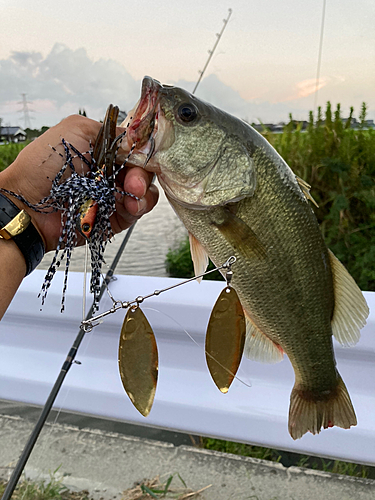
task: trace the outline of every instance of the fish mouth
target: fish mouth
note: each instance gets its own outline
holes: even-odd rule
[[[169,148],[173,143],[175,139],[174,127],[170,120],[165,117],[165,103],[168,99],[170,89],[151,77],[145,76],[142,82],[141,96],[138,102],[120,126],[127,128],[127,133],[122,142],[121,146],[122,150],[126,153],[132,152],[127,165],[129,167],[137,166],[160,175],[162,167],[159,163],[159,153]],[[121,162],[125,159],[122,152],[118,158]]]
[[[146,76],[143,80],[140,100],[134,109],[130,112],[122,125],[127,127],[126,141],[129,150],[136,143],[135,153],[147,154],[146,163],[147,163],[155,149],[155,137],[158,131],[159,105],[159,92],[163,87],[158,81]]]

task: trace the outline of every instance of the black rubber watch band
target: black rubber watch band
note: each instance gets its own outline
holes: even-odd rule
[[[27,228],[20,234],[11,238],[17,245],[25,258],[26,264],[26,276],[30,274],[37,266],[41,261],[44,255],[45,251],[44,245],[41,237],[36,229],[30,221],[30,223]],[[12,220],[16,217],[21,210],[11,201],[7,197],[0,193],[0,227],[4,227]]]

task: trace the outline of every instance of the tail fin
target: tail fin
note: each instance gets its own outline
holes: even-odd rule
[[[336,388],[328,394],[323,394],[320,396],[313,395],[310,391],[305,391],[295,385],[291,394],[289,414],[289,433],[293,439],[299,439],[308,431],[314,434],[318,434],[322,427],[325,428],[336,426],[346,429],[353,425],[357,424],[356,416],[348,392],[344,383],[339,374],[338,376],[338,383]]]

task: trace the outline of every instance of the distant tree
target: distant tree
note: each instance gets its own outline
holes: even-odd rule
[[[366,124],[367,106],[365,102],[363,102],[361,108],[361,112],[359,116],[360,124],[360,128],[363,128]]]
[[[353,116],[354,108],[355,107],[350,107],[350,113],[345,125],[345,129],[349,129],[351,126]]]
[[[28,128],[24,129],[26,133],[27,139],[27,140],[31,140],[41,135],[41,131],[39,129],[34,129]]]
[[[79,115],[81,115],[87,117],[87,115],[85,109],[83,108],[81,109],[80,107],[79,111]]]
[[[44,126],[42,128],[41,126],[40,133],[41,134],[42,134],[47,131],[50,127]]]

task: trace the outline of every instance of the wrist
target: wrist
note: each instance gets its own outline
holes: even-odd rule
[[[24,258],[26,267],[26,275],[30,274],[40,262],[45,252],[45,247],[42,239],[39,233],[30,221],[30,217],[26,216],[22,217],[21,211],[18,206],[13,203],[7,196],[0,192],[0,228],[3,228],[0,232],[0,238],[15,243]]]
[[[8,240],[0,239],[0,268],[1,280],[0,309],[0,320],[8,307],[22,280],[26,273],[26,263],[22,253],[13,240]]]
[[[23,149],[13,163],[4,170],[0,172],[0,195],[3,189],[21,196],[31,203],[37,203],[39,199],[30,197],[30,193],[35,192],[32,188],[32,186],[27,186],[27,182],[22,182],[22,176],[26,175],[21,170],[25,171],[25,167],[20,160],[21,153],[24,151]],[[21,210],[27,212],[31,219],[31,221],[41,237],[45,249],[49,250],[45,237],[41,230],[39,218],[37,213],[21,200],[3,191],[3,195]],[[26,193],[25,188],[28,188]]]

